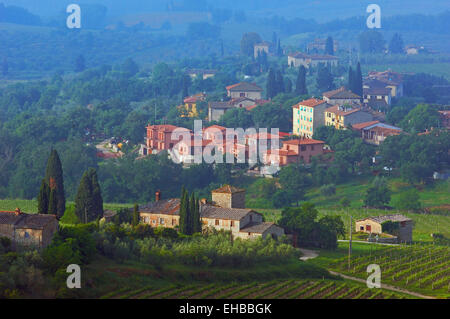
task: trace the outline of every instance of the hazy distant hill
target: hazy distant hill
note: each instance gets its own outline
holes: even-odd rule
[[[52,16],[64,9],[69,3],[102,4],[108,7],[108,14],[112,16],[153,11],[166,11],[168,7],[178,10],[197,11],[206,10],[212,6],[218,8],[227,8],[235,10],[245,10],[258,15],[280,15],[288,18],[297,17],[307,17],[322,21],[358,15],[364,15],[368,4],[374,3],[373,0],[323,0],[319,1],[309,0],[188,0],[126,0],[82,0],[78,1],[70,0],[0,0],[7,5],[23,6],[33,13],[45,16]],[[382,14],[388,16],[392,15],[416,13],[433,14],[450,8],[450,0],[434,0],[430,1],[416,0],[379,0],[375,2],[382,7]]]

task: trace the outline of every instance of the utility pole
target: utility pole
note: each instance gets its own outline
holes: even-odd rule
[[[349,244],[348,261],[348,270],[350,270],[351,259],[352,243],[352,216],[350,216],[350,222],[349,226],[350,228],[349,235],[350,233]]]

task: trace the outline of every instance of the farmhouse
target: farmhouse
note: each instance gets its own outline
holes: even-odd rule
[[[212,191],[212,202],[208,203],[205,199],[200,202],[200,215],[204,230],[210,227],[219,230],[231,231],[234,238],[242,238],[244,239],[271,236],[269,237],[278,238],[284,234],[284,229],[272,223],[263,222],[263,215],[245,207],[245,190],[228,185],[222,187]],[[153,227],[162,227],[175,228],[179,226],[180,198],[161,200],[161,194],[158,190],[154,202],[139,207],[140,217],[141,222],[149,225]]]
[[[24,213],[18,208],[13,212],[0,212],[0,237],[5,237],[11,240],[13,248],[18,246],[27,247],[32,247],[40,249],[44,248],[49,245],[54,235],[58,229],[58,222],[55,215],[29,214]]]
[[[246,82],[243,82],[232,85],[226,87],[228,97],[232,99],[245,97],[254,100],[259,100],[263,97],[261,95],[263,90],[262,88],[253,83]]]
[[[306,68],[312,67],[316,67],[321,64],[325,65],[336,66],[338,65],[338,58],[334,56],[328,55],[310,55],[300,52],[296,52],[298,53],[293,53],[288,55],[288,63],[289,67],[294,67],[296,68],[302,66]]]
[[[397,135],[401,134],[402,130],[403,129],[377,121],[371,121],[369,122],[359,123],[352,125],[352,129],[361,133],[361,137],[363,141],[369,144],[375,145],[379,145],[389,136]]]
[[[346,90],[345,87],[341,87],[341,88],[323,93],[323,99],[328,103],[334,105],[341,105],[347,104],[352,105],[356,105],[360,104],[361,97],[358,95],[354,93],[349,90]]]
[[[386,232],[396,236],[399,242],[411,242],[412,240],[413,221],[411,219],[400,214],[395,214],[391,215],[385,215],[373,217],[369,217],[364,219],[358,220],[355,223],[355,228],[356,232],[364,232],[374,234],[380,234]],[[390,222],[391,225],[394,224],[389,230],[386,222]]]
[[[333,126],[337,129],[346,129],[350,125],[371,121],[374,117],[369,113],[364,111],[360,108],[354,108],[350,106],[344,105],[335,105],[325,110],[325,125],[329,126]]]

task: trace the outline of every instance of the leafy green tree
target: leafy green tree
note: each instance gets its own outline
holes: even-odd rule
[[[275,77],[276,85],[276,93],[275,95],[282,93],[286,92],[285,91],[284,83],[284,79],[282,74],[280,70],[277,70]]]
[[[262,42],[262,40],[260,36],[256,33],[252,32],[248,33],[245,33],[242,38],[240,44],[241,52],[243,55],[250,56],[254,56],[254,45],[258,43]]]
[[[50,154],[47,164],[45,179],[46,182],[49,186],[50,190],[55,190],[56,194],[55,193],[57,203],[56,214],[58,218],[62,217],[65,211],[65,196],[63,175],[63,171],[61,162],[57,150],[53,149]]]
[[[301,95],[308,94],[306,83],[306,70],[304,66],[302,66],[304,65],[300,66],[296,82],[296,87],[295,92],[297,95]]]
[[[403,41],[402,36],[397,33],[395,33],[392,38],[389,44],[389,52],[395,54],[400,54],[404,53],[404,45]]]
[[[306,169],[302,165],[298,164],[291,164],[282,168],[279,174],[279,181],[285,193],[289,199],[289,203],[296,202],[298,207],[300,199],[301,201],[304,197],[306,189],[311,183],[310,179],[307,174]]]
[[[342,199],[341,197],[340,204],[341,206],[345,208],[349,207],[351,202],[350,201],[347,197],[343,197]]]
[[[46,183],[45,179],[43,179],[41,185],[38,197],[38,214],[48,214],[49,206],[49,200],[50,190],[47,183]]]
[[[379,53],[383,52],[384,48],[385,41],[381,33],[377,31],[373,30],[369,30],[364,32],[359,35],[359,41],[360,49],[362,53]]]
[[[131,58],[129,58],[125,60],[125,61],[121,66],[121,70],[126,76],[131,77],[135,75],[139,72],[139,67],[135,61]]]
[[[416,211],[420,210],[422,206],[420,201],[420,197],[418,191],[414,188],[400,194],[394,202],[394,207],[400,210],[415,211]]]
[[[405,118],[400,122],[400,126],[406,130],[410,132],[422,132],[433,127],[438,127],[440,122],[439,114],[435,108],[427,104],[419,104],[407,114]]]
[[[374,180],[371,186],[367,189],[366,194],[364,200],[364,204],[369,207],[381,208],[390,202],[391,196],[391,191],[388,186],[385,178],[377,176]]]

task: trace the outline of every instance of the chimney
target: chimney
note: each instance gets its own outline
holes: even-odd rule
[[[21,208],[16,208],[14,214],[17,216],[21,215],[22,213],[20,209]]]
[[[161,198],[161,192],[158,190],[155,194],[155,201],[158,202]]]

